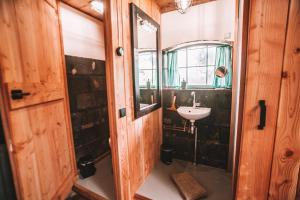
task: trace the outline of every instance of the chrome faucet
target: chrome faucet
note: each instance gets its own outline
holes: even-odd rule
[[[193,96],[193,108],[197,107],[196,106],[195,96],[195,92],[194,91],[190,94]]]
[[[197,108],[195,107],[200,106],[200,103],[196,103],[195,94],[194,90],[191,94],[193,97],[193,108]]]

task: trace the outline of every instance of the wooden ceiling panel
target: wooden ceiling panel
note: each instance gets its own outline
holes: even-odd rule
[[[103,20],[103,14],[101,14],[97,12],[92,9],[91,8],[90,4],[91,0],[62,0],[62,1],[70,6],[79,10],[91,16],[100,20]]]
[[[160,7],[161,12],[163,13],[172,11],[176,10],[175,1],[176,0],[156,0],[157,3]],[[214,1],[216,0],[193,0],[192,2],[192,6],[193,6],[209,2]]]

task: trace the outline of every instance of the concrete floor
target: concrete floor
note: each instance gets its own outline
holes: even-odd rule
[[[226,172],[225,170],[207,166],[199,164],[196,166],[189,162],[178,160],[174,160],[171,165],[166,165],[161,162],[158,162],[155,168],[147,178],[145,182],[139,189],[137,193],[141,195],[149,198],[155,200],[181,200],[183,199],[180,195],[176,187],[172,181],[170,177],[171,174],[176,173],[187,171],[194,177],[195,177],[202,186],[206,189],[208,193],[208,197],[203,199],[210,200],[232,200],[231,185],[231,174]]]
[[[97,170],[95,175],[84,179],[80,179],[77,181],[77,185],[78,184],[105,198],[109,200],[113,200],[114,198],[114,184],[112,166],[112,162],[110,154],[95,164],[95,166]]]

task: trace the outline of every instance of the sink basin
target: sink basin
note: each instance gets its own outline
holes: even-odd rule
[[[191,121],[191,122],[195,122],[195,120],[197,120],[202,119],[210,115],[211,111],[211,108],[199,107],[194,108],[192,107],[179,107],[177,110],[180,116]]]

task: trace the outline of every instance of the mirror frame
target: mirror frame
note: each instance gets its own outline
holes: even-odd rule
[[[144,12],[133,3],[130,3],[130,19],[131,39],[132,61],[133,76],[134,98],[134,113],[135,119],[139,118],[161,107],[161,77],[160,56],[161,56],[160,51],[161,47],[160,46],[160,25]],[[139,76],[138,55],[138,41],[137,24],[137,20],[136,13],[138,13],[142,18],[146,19],[154,25],[157,29],[156,35],[157,57],[157,102],[142,109],[140,107],[140,101],[139,96],[140,98]]]

